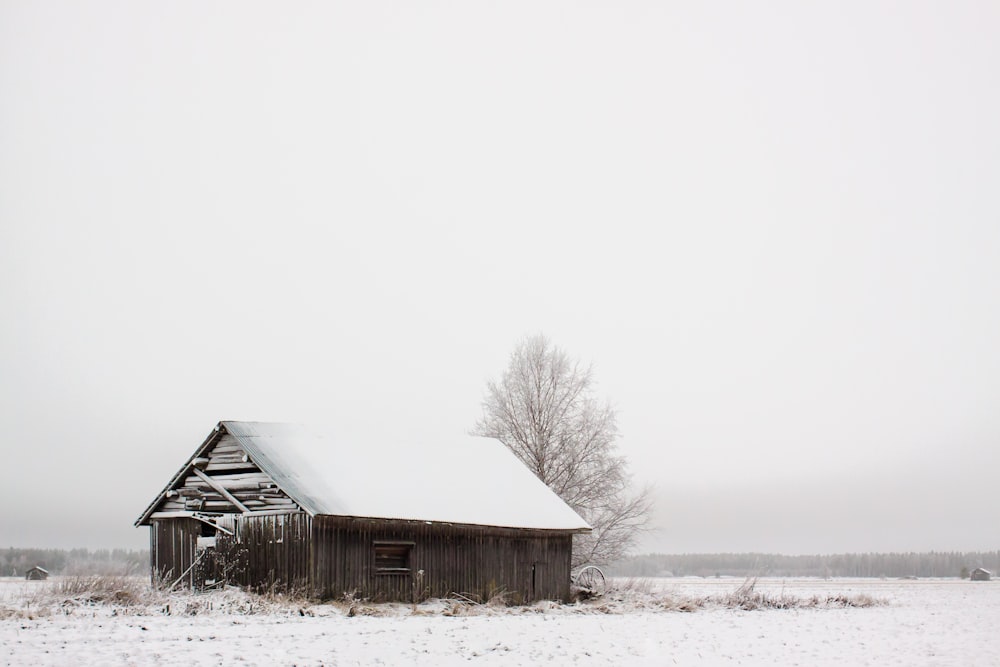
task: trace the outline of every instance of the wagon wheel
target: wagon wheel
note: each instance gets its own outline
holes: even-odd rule
[[[575,578],[575,586],[581,591],[592,597],[598,597],[604,594],[606,589],[606,579],[604,573],[596,566],[590,565],[582,568],[577,574]]]

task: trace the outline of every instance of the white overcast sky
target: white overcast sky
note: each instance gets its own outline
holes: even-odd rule
[[[131,524],[220,418],[319,424],[346,443],[423,442],[465,434],[479,415],[485,381],[500,374],[520,337],[540,332],[593,366],[599,390],[619,407],[622,448],[638,482],[656,486],[658,527],[642,550],[811,552],[996,549],[1000,431],[1000,5],[994,2],[244,2],[46,2],[0,1],[0,546],[145,546],[149,537]]]

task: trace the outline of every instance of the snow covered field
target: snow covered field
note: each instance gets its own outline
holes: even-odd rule
[[[417,606],[389,605],[356,608],[355,616],[347,616],[347,604],[271,605],[236,591],[172,597],[170,615],[161,605],[132,607],[64,603],[45,590],[55,584],[0,578],[0,662],[9,665],[403,665],[512,664],[651,665],[1000,665],[1000,582],[777,579],[760,579],[756,591],[799,597],[842,595],[882,598],[889,604],[864,608],[813,608],[742,611],[711,604],[691,613],[653,609],[650,603],[660,596],[700,598],[725,595],[739,587],[741,579],[724,579],[664,579],[639,581],[640,592],[624,602],[569,605],[542,604],[526,608],[457,607],[438,601]]]

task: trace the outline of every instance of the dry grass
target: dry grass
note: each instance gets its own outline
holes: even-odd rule
[[[614,585],[608,588],[621,594],[627,593],[632,594],[653,595],[656,589],[654,580],[646,577],[632,577],[622,580],[614,580]]]
[[[51,595],[63,604],[91,604],[106,603],[126,607],[145,602],[149,602],[153,593],[149,586],[136,577],[124,575],[111,575],[100,574],[94,575],[66,577],[54,583],[49,590]]]
[[[800,597],[784,593],[770,593],[757,590],[757,578],[749,578],[731,592],[716,595],[694,596],[661,591],[653,580],[645,578],[633,578],[616,582],[603,597],[567,604],[545,600],[529,605],[514,605],[511,592],[501,589],[493,590],[485,599],[469,593],[454,593],[446,599],[431,599],[418,604],[381,603],[359,598],[356,592],[345,593],[342,599],[322,603],[305,597],[275,595],[259,596],[240,592],[247,606],[246,610],[237,613],[268,613],[269,609],[280,613],[293,604],[301,615],[312,615],[319,610],[338,612],[350,617],[408,615],[429,616],[468,616],[553,613],[578,614],[625,614],[640,611],[689,613],[705,609],[720,608],[746,610],[775,610],[817,608],[860,608],[886,605],[887,601],[863,594],[855,595],[839,594],[833,595]],[[219,608],[232,614],[238,610]]]
[[[513,606],[511,593],[503,589],[493,589],[484,601],[480,596],[469,593],[453,593],[446,599],[437,601],[431,600],[422,605],[415,605],[413,611],[419,615],[428,615],[427,609],[436,609],[441,615],[450,616],[483,615],[506,609]]]
[[[23,587],[14,598],[0,599],[0,620],[11,618],[32,619],[46,616],[82,613],[103,613],[111,615],[151,615],[196,616],[205,614],[299,616],[469,616],[519,614],[626,614],[640,612],[692,612],[709,609],[762,610],[862,608],[886,605],[887,601],[864,594],[834,594],[799,597],[783,592],[773,593],[757,590],[757,578],[749,578],[731,592],[702,596],[694,596],[659,590],[654,581],[638,578],[615,582],[603,597],[567,604],[551,601],[542,601],[529,605],[511,605],[511,592],[495,590],[486,598],[456,593],[446,599],[431,599],[418,604],[380,603],[360,599],[353,591],[336,600],[320,602],[303,590],[267,590],[257,594],[232,587],[204,592],[168,591],[153,586],[143,577],[109,574],[64,577]]]
[[[179,615],[192,616],[210,613],[219,613],[229,615],[313,615],[312,609],[315,602],[301,590],[267,590],[261,593],[248,592],[235,588],[198,592],[188,590],[170,591],[150,584],[147,578],[120,574],[59,577],[26,586],[8,599],[0,600],[0,618],[35,618],[54,615],[69,615],[82,612],[107,613],[111,615]]]
[[[597,613],[627,613],[631,611],[655,611],[690,612],[712,608],[738,609],[747,611],[772,609],[779,610],[813,608],[862,608],[886,605],[887,601],[864,594],[854,595],[841,594],[822,596],[816,595],[803,597],[787,594],[783,591],[776,594],[757,590],[757,577],[750,577],[731,592],[713,595],[697,596],[658,591],[651,580],[642,578],[617,581],[602,598],[578,605]]]
[[[0,600],[0,620],[13,619],[11,618],[33,620],[37,618],[51,615],[48,592],[44,585],[40,586],[34,582],[25,586],[15,600]]]
[[[861,608],[885,605],[888,602],[864,594],[851,596],[842,594],[823,596],[816,595],[802,598],[782,593],[776,595],[762,592],[756,590],[757,578],[747,578],[734,592],[710,600],[720,606],[736,609],[749,610],[772,609],[827,608],[850,607]]]

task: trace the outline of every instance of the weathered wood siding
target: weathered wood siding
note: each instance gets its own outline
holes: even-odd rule
[[[516,603],[545,599],[568,599],[572,540],[570,534],[482,527],[327,517],[315,517],[312,525],[313,588],[321,597],[334,598],[350,593],[375,600],[409,601],[458,593],[483,600],[503,591]],[[380,542],[412,542],[408,573],[378,573],[374,561],[374,544]]]
[[[216,577],[254,589],[295,588],[311,593],[309,584],[310,572],[310,535],[312,519],[304,513],[274,515],[245,515],[232,517],[234,536],[229,536],[220,532],[216,538],[216,550],[215,559]]]
[[[501,592],[513,602],[521,603],[545,599],[568,600],[572,539],[569,533],[321,516],[314,518],[301,512],[271,515],[250,514],[226,516],[223,525],[234,532],[231,536],[220,530],[215,536],[215,546],[192,571],[184,585],[199,585],[207,579],[258,589],[295,589],[327,599],[350,594],[377,601],[411,601],[459,594],[484,601]],[[195,519],[173,518],[152,521],[151,550],[155,577],[171,583],[190,567],[197,554],[197,538],[205,532],[216,532]],[[375,543],[407,545],[406,572],[379,572],[375,560]]]
[[[298,511],[298,507],[249,457],[239,443],[231,434],[222,434],[204,455],[208,460],[202,471],[223,487],[245,507],[252,511]],[[172,495],[163,499],[155,510],[163,512],[194,510],[210,512],[232,513],[241,511],[193,471],[184,477],[183,482],[174,486]]]
[[[202,531],[201,522],[187,518],[170,518],[172,519],[153,520],[151,526],[150,556],[154,583],[161,582],[172,583],[192,566],[195,556],[195,548],[196,542]]]

